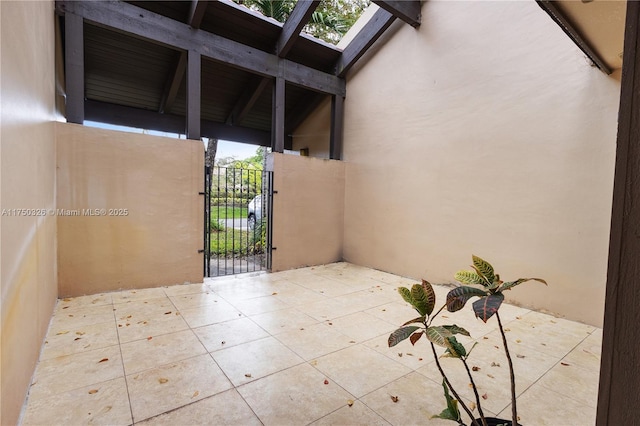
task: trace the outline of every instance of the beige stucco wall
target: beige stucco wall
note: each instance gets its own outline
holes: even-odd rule
[[[276,192],[273,199],[273,243],[272,272],[307,266],[336,262],[342,260],[344,203],[344,163],[338,161],[274,153],[269,156],[268,169],[274,171],[273,187]]]
[[[60,297],[88,294],[119,289],[138,288],[202,281],[202,254],[197,253],[203,242],[203,197],[198,195],[203,186],[204,147],[201,141],[182,140],[93,128],[59,122],[56,126],[57,141],[58,275]],[[108,214],[97,216],[62,216],[60,210],[81,211],[84,209],[105,209]],[[127,209],[126,214],[117,216],[122,213],[111,209]]]
[[[293,150],[298,151],[305,148],[309,150],[309,156],[327,159],[330,157],[330,134],[331,112],[331,97],[328,96],[323,102],[295,131],[292,136],[293,142],[292,146]]]
[[[46,211],[55,207],[55,141],[52,122],[54,115],[54,6],[52,1],[15,2],[1,1],[0,5],[1,75],[0,194],[0,208],[6,212],[0,218],[1,335],[0,354],[0,424],[9,425],[17,422],[56,300],[57,288],[56,259],[56,218],[50,215],[26,216],[22,214]],[[35,209],[18,213],[12,209]]]
[[[583,54],[534,2],[429,2],[423,5],[421,27],[416,30],[404,24],[357,73],[348,77],[345,122],[344,158],[346,162],[344,259],[355,263],[434,282],[451,282],[454,272],[469,265],[472,252],[494,263],[503,278],[538,276],[548,279],[549,287],[528,283],[507,294],[512,302],[601,326],[603,312],[620,82],[589,65]]]

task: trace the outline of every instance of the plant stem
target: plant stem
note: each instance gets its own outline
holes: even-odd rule
[[[439,359],[436,352],[434,344],[431,341],[430,343],[436,364],[440,372],[443,379],[449,388],[465,411],[469,416],[473,425],[479,426],[476,421],[472,412],[462,400],[460,396],[452,386],[444,371],[439,363]]]
[[[465,367],[472,385],[473,390],[475,395],[478,410],[483,426],[488,426],[482,409],[481,406],[480,396],[479,396],[476,385],[468,365],[465,359],[464,358],[460,358],[463,363]]]
[[[512,406],[512,426],[517,426],[517,422],[518,418],[517,413],[516,400],[515,377],[512,360],[509,352],[508,347],[506,336],[504,332],[501,320],[497,310],[495,314],[498,321],[499,327],[502,337],[505,352],[508,362],[510,373],[511,392]]]

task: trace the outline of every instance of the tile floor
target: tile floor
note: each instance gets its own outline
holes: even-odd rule
[[[217,425],[454,425],[449,421],[429,419],[445,407],[440,377],[427,343],[420,340],[414,347],[407,340],[392,348],[386,347],[389,333],[417,314],[397,295],[397,286],[411,286],[415,281],[346,263],[338,263],[277,273],[210,279],[204,283],[102,294],[59,300],[44,344],[22,418],[22,425],[74,425],[78,424]],[[519,414],[524,425],[594,425],[602,330],[505,304],[500,311],[506,329],[516,370]],[[500,348],[501,339],[493,321],[485,325],[466,309],[440,320],[466,327],[479,343],[470,357],[485,414],[511,418],[507,363]],[[464,399],[474,398],[457,360],[444,358],[441,363]],[[435,286],[439,303],[444,301],[448,288]]]

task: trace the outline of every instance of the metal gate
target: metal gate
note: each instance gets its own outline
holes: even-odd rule
[[[271,268],[272,215],[273,195],[272,185],[273,173],[261,170],[205,166],[204,206],[204,277],[212,277],[267,270]]]

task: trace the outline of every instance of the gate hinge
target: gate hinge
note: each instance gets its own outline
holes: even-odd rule
[[[198,253],[204,253],[205,251],[205,249],[200,249],[199,248]]]
[[[199,195],[206,195],[206,193],[204,192],[199,192]]]

